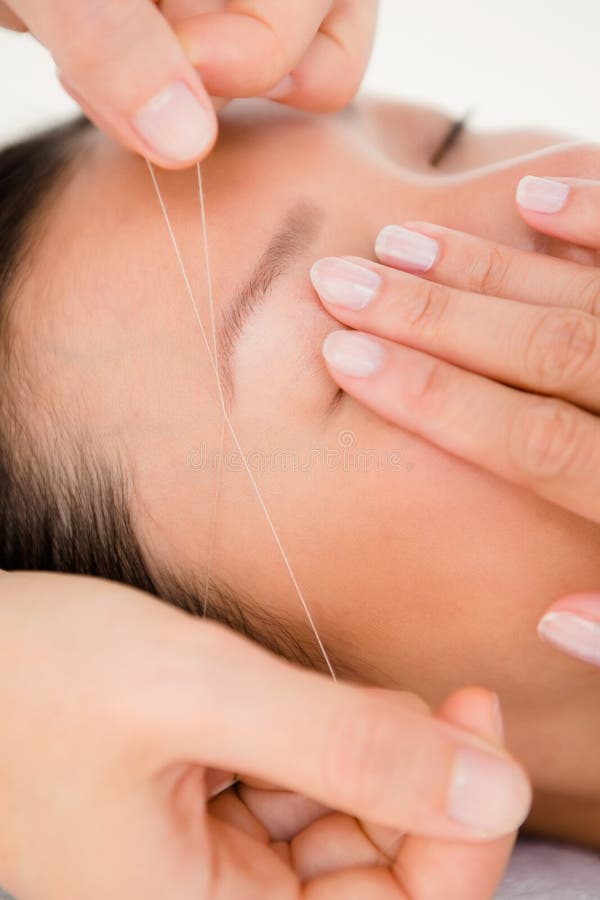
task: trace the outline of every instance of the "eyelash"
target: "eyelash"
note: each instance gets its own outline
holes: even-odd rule
[[[430,165],[434,168],[438,167],[450,151],[456,145],[466,128],[470,113],[467,113],[460,119],[453,122],[449,130],[439,146],[435,151],[430,159]]]

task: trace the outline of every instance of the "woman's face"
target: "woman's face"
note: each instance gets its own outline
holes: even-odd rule
[[[394,105],[366,106],[332,119],[319,119],[264,105],[247,116],[233,110],[225,117],[220,145],[203,167],[219,358],[231,419],[326,647],[340,664],[370,682],[413,689],[434,704],[456,686],[476,682],[500,691],[513,745],[535,769],[529,743],[536,722],[546,721],[546,735],[558,734],[557,701],[568,700],[571,717],[584,712],[599,690],[586,668],[539,644],[534,625],[547,604],[563,592],[596,588],[600,583],[600,529],[468,465],[379,419],[336,390],[321,359],[321,341],[338,324],[324,311],[310,285],[309,268],[318,258],[337,254],[371,256],[375,235],[387,223],[425,219],[514,245],[586,259],[583,251],[555,244],[542,246],[516,214],[513,199],[518,180],[525,174],[600,175],[600,152],[574,144],[539,152],[559,139],[529,135],[464,135],[437,169],[427,163],[451,126],[443,114]],[[91,134],[84,162],[61,196],[20,312],[23,334],[34,328],[41,391],[62,399],[72,417],[83,421],[100,448],[125,450],[135,464],[138,527],[153,559],[204,581],[209,546],[222,421],[215,380],[145,163],[130,157],[97,134]],[[226,428],[212,565],[215,573],[311,641],[305,615]],[[212,343],[196,177],[190,172],[160,173],[159,181]],[[539,772],[543,784],[559,783],[562,762],[556,761]]]

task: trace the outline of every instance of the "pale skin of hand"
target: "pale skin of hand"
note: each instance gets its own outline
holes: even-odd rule
[[[330,373],[343,390],[385,418],[456,455],[595,523],[600,523],[600,217],[600,181],[563,177],[542,179],[526,178],[520,183],[516,199],[519,213],[532,228],[574,247],[587,264],[518,250],[425,222],[400,223],[420,239],[421,263],[411,262],[394,241],[394,230],[384,229],[375,246],[380,263],[355,259],[351,261],[380,277],[371,300],[360,309],[347,309],[347,290],[340,288],[336,297],[313,274],[314,284],[327,310],[343,324],[362,334],[362,350],[371,347],[378,363],[365,375],[348,374],[335,363],[348,332],[328,336],[324,349]],[[539,623],[539,635],[560,649],[600,667],[600,592],[565,596],[555,601]]]
[[[516,827],[525,816],[530,796],[526,778],[504,751],[496,697],[477,687],[456,692],[435,715],[415,696],[334,683],[325,676],[294,667],[219,626],[189,616],[131,588],[97,579],[37,573],[2,573],[0,577],[0,707],[5,711],[0,749],[0,882],[17,896],[37,900],[175,897],[179,900],[350,900],[367,896],[372,900],[428,900],[443,893],[447,900],[482,900],[493,896],[509,856]],[[460,747],[506,761],[521,784],[524,804],[509,828],[490,839],[449,819],[446,812],[450,777]],[[220,794],[207,804],[207,793],[234,772],[244,774],[246,785]]]
[[[182,168],[208,155],[218,135],[215,109],[229,98],[271,95],[279,102],[306,109],[329,111],[340,109],[352,99],[360,84],[372,50],[378,0],[231,0],[125,0],[119,3],[99,3],[95,0],[61,0],[51,3],[44,0],[0,0],[0,27],[31,32],[50,51],[59,70],[62,84],[97,125],[126,147],[166,168]],[[180,145],[164,143],[157,123],[143,115],[158,97],[164,115],[165,89],[178,84],[178,118],[197,119],[198,127],[192,145],[190,136]],[[175,131],[171,118],[164,127]]]

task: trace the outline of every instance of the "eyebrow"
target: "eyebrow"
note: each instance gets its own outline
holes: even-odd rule
[[[289,264],[303,253],[314,241],[322,225],[324,215],[321,208],[307,201],[301,201],[292,207],[285,216],[282,223],[258,261],[249,278],[239,287],[217,323],[217,335],[220,378],[226,402],[231,405],[235,397],[233,370],[233,358],[238,341],[252,316],[266,300],[275,281],[284,274]]]

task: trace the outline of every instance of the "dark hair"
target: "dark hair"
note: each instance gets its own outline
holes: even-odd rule
[[[23,362],[15,344],[10,312],[18,301],[21,281],[27,277],[28,261],[43,233],[52,199],[80,157],[81,136],[92,127],[84,117],[0,150],[0,375],[3,381],[0,396],[0,569],[53,571],[98,576],[133,585],[195,615],[203,612],[203,593],[192,579],[166,571],[157,572],[141,546],[131,515],[132,469],[126,458],[101,458],[82,433],[79,439],[40,437],[40,428],[32,428],[24,412],[23,394],[27,389]],[[267,646],[271,650],[308,666],[323,667],[309,634],[298,636],[291,628],[262,611],[259,604],[214,580],[210,586],[207,614]],[[62,434],[58,422],[54,433]]]

